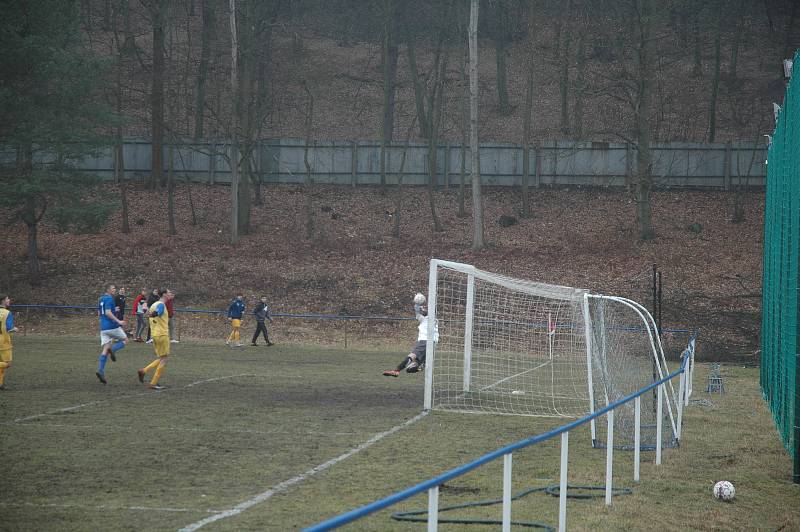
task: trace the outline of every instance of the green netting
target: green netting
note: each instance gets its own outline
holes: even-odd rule
[[[765,210],[761,344],[762,348],[760,382],[763,395],[768,403],[784,443],[794,459],[794,481],[800,482],[800,413],[798,407],[798,288],[798,255],[800,240],[800,83],[794,75],[787,86],[783,104],[768,153],[766,203]],[[794,65],[799,66],[800,51],[795,54]]]

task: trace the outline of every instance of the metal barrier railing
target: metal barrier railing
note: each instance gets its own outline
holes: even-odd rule
[[[405,500],[424,491],[428,492],[428,515],[427,528],[429,532],[436,532],[438,524],[438,504],[439,486],[502,456],[504,461],[502,509],[502,531],[511,531],[511,505],[512,497],[511,484],[513,452],[548,440],[561,435],[561,454],[559,496],[559,530],[566,531],[566,512],[568,465],[568,450],[569,432],[603,415],[607,415],[607,433],[605,492],[605,505],[611,505],[613,488],[614,410],[624,404],[634,400],[635,406],[634,480],[638,483],[640,475],[641,431],[641,396],[657,387],[657,415],[655,464],[660,465],[662,461],[662,423],[665,386],[667,382],[679,376],[679,390],[677,399],[678,415],[678,439],[680,439],[683,409],[688,400],[691,387],[686,380],[693,363],[694,337],[683,354],[680,368],[661,379],[587,416],[547,432],[509,445],[487,454],[471,462],[385,498],[345,513],[305,529],[306,532],[320,532],[334,529]]]

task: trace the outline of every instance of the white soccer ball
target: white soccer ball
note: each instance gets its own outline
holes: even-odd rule
[[[414,303],[420,305],[424,304],[426,301],[426,297],[421,293],[417,293],[414,297]]]
[[[731,501],[735,496],[735,490],[734,486],[731,482],[727,481],[719,481],[714,485],[713,492],[715,498],[725,501]]]

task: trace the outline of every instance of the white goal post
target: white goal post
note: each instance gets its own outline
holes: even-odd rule
[[[438,327],[438,342],[427,342],[424,408],[449,411],[566,418],[578,418],[636,391],[669,374],[655,322],[649,312],[636,302],[621,297],[593,294],[586,290],[522,280],[477,269],[470,265],[434,259],[430,264],[428,298],[428,338],[434,338],[432,328]],[[656,392],[642,396],[642,441],[645,446],[655,443],[656,412],[661,411],[664,419],[663,444],[675,444],[678,433],[673,413],[677,397],[671,387],[666,396],[666,408],[658,409]],[[615,434],[633,442],[634,422],[633,401],[627,413],[625,404],[615,415]],[[592,424],[592,442],[602,442],[602,424]]]

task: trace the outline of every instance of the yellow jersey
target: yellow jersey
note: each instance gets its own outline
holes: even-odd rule
[[[149,321],[151,330],[151,334],[153,337],[168,336],[169,332],[168,326],[169,318],[166,306],[162,301],[157,301],[151,305],[147,314],[156,313],[157,317],[149,317]]]
[[[0,351],[8,350],[12,348],[11,336],[9,331],[7,329],[7,321],[10,314],[9,310],[5,308],[0,308]]]

